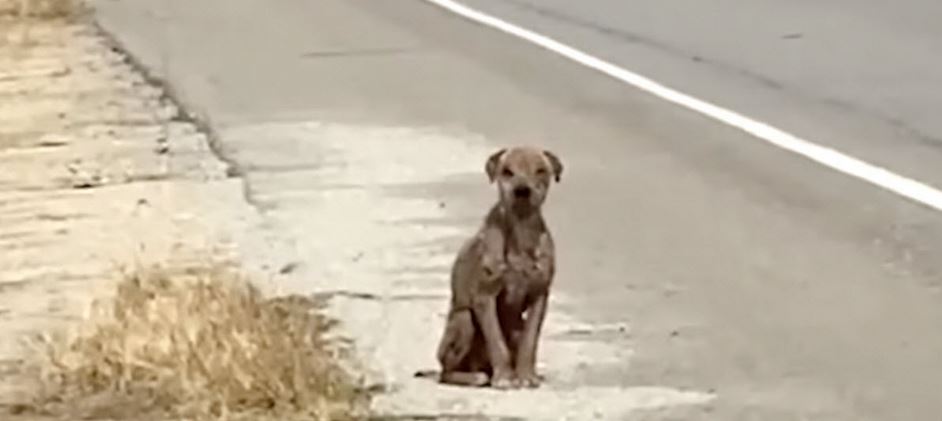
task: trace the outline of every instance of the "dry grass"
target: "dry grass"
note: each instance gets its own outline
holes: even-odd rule
[[[227,419],[330,420],[355,419],[368,398],[338,363],[344,351],[325,336],[333,324],[319,313],[320,305],[310,299],[296,296],[267,299],[244,279],[221,271],[176,274],[153,270],[128,275],[120,282],[115,298],[96,304],[88,325],[67,338],[47,339],[41,342],[40,389],[29,403],[18,408],[18,413],[72,419],[144,420],[149,419]]]
[[[83,0],[0,0],[0,16],[11,16],[17,18],[44,19],[70,17],[77,15],[86,9]]]

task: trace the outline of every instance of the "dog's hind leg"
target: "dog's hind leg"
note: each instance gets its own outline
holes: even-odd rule
[[[471,350],[475,332],[475,327],[473,317],[471,310],[459,309],[452,309],[449,313],[443,334],[437,350],[437,357],[441,365],[443,372],[457,370],[468,363],[466,361]]]
[[[481,345],[476,346],[475,342],[481,342],[475,337],[477,328],[474,322],[472,313],[470,309],[451,311],[446,324],[446,328],[439,346],[437,354],[441,367],[440,382],[454,385],[480,387],[489,384],[489,377],[484,371],[468,371],[474,365],[472,361],[480,351]]]

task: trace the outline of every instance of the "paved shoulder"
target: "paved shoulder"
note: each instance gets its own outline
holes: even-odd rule
[[[669,419],[674,411],[689,411],[684,419],[925,419],[939,412],[938,402],[927,393],[942,386],[932,367],[942,367],[937,251],[942,250],[942,224],[937,214],[749,139],[740,133],[626,87],[545,52],[416,2],[210,0],[202,2],[126,0],[100,3],[102,23],[179,90],[189,104],[215,124],[224,153],[244,174],[246,196],[265,214],[273,236],[288,240],[297,271],[272,275],[287,288],[338,295],[334,308],[393,391],[386,403],[400,413],[450,410],[510,416],[570,413],[577,419],[646,416]],[[565,159],[568,174],[549,199],[549,220],[559,241],[560,269],[542,364],[551,381],[544,391],[504,395],[440,388],[406,378],[411,371],[430,367],[445,304],[447,266],[462,237],[473,230],[493,195],[480,171],[487,153],[502,144],[539,142]]]

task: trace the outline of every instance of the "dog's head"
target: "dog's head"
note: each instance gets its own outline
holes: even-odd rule
[[[563,169],[560,159],[554,154],[548,151],[530,147],[514,147],[502,149],[494,153],[488,158],[485,169],[491,182],[497,182],[501,202],[511,210],[525,212],[540,208],[546,198],[552,180],[559,182]]]

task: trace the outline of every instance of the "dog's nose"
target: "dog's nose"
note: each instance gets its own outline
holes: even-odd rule
[[[527,186],[518,186],[514,188],[513,193],[516,198],[525,199],[529,198],[531,194],[531,189]]]

